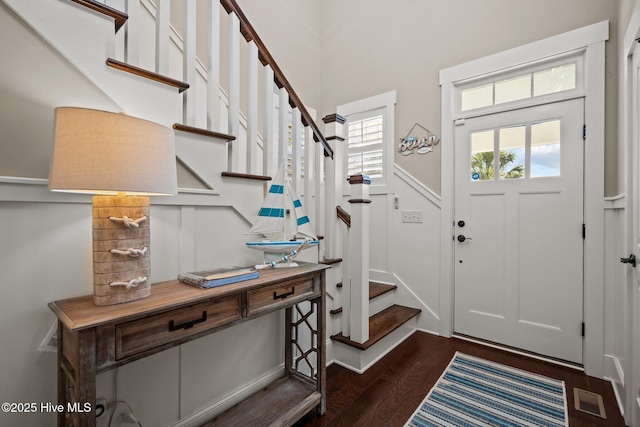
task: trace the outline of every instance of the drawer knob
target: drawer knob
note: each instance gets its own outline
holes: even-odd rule
[[[289,295],[293,295],[295,292],[295,287],[292,287],[291,291],[278,295],[276,291],[274,291],[273,295],[273,299],[275,300],[280,299],[284,299],[288,297]]]
[[[207,311],[203,311],[202,314],[201,318],[176,325],[174,324],[174,320],[169,321],[169,331],[172,332],[181,329],[188,329],[199,323],[205,322],[207,319]]]

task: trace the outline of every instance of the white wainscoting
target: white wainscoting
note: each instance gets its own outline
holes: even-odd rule
[[[36,351],[55,317],[46,304],[50,301],[92,293],[91,209],[90,196],[54,193],[47,190],[46,180],[0,179],[0,266],[3,296],[0,300],[0,335],[3,339],[0,376],[3,380],[0,389],[4,400],[11,402],[56,402],[56,354]],[[209,415],[228,406],[262,385],[258,380],[281,368],[283,341],[280,315],[275,313],[133,363],[120,368],[118,376],[118,399],[128,401],[143,425],[170,425],[203,410]],[[151,199],[151,232],[152,282],[174,279],[179,271],[227,265],[250,264],[260,261],[259,254],[244,247],[249,224],[236,210],[219,202],[223,197],[205,192]],[[51,414],[38,413],[31,415],[0,414],[0,425],[54,425],[55,417]],[[110,371],[98,376],[97,395],[111,401],[115,399],[114,386],[116,371]]]

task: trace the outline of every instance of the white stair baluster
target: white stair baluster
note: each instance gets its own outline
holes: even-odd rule
[[[170,72],[169,64],[170,42],[170,0],[156,0],[156,28],[155,51],[155,72],[167,76],[168,76]]]
[[[140,22],[141,6],[139,0],[127,0],[126,12],[128,16],[125,31],[126,29],[125,38],[125,50],[124,54],[125,62],[131,65],[138,66],[139,64],[140,38]]]
[[[281,164],[283,161],[286,169],[287,166],[288,154],[288,140],[289,136],[288,134],[289,130],[288,126],[289,122],[289,106],[288,101],[289,95],[284,87],[279,90],[279,121],[278,144],[278,158],[277,163]]]
[[[125,62],[125,47],[126,39],[125,35],[127,31],[127,27],[126,25],[118,31],[115,36],[115,53],[113,54],[113,58],[121,62]],[[126,11],[126,0],[109,0],[105,2],[105,4],[117,10],[122,11]]]
[[[321,144],[313,142],[313,146],[315,147],[315,172],[316,176],[315,185],[315,203],[316,233],[320,235],[325,235],[325,231],[324,204],[326,203],[325,190],[325,172],[324,167],[325,163],[324,148]],[[325,247],[326,240],[320,240],[319,251],[319,261],[323,260],[325,257]]]
[[[274,151],[278,151],[274,140],[274,72],[270,65],[265,66],[263,75],[264,79],[264,104],[263,135],[263,175],[272,176],[275,172],[276,165],[274,165]]]
[[[300,112],[298,108],[293,108],[292,113],[292,184],[296,194],[300,195],[301,193],[300,181],[301,171],[300,163],[301,157],[301,146],[300,129],[301,125]]]
[[[240,22],[236,14],[232,12],[229,16],[228,36],[229,44],[229,95],[228,133],[238,138],[239,134],[240,116],[239,104],[240,100]],[[240,172],[240,155],[239,138],[235,141],[228,144],[228,171],[236,172]]]
[[[196,19],[197,15],[196,2],[190,1],[184,2],[185,12],[185,28],[183,38],[183,80],[190,85],[190,89],[183,92],[183,123],[190,126],[195,126],[196,116],[196,97],[197,91],[195,90],[196,76]]]
[[[315,164],[316,144],[313,140],[311,126],[306,126],[304,130],[305,132],[305,142],[303,158],[305,175],[304,176],[304,201],[307,213],[316,228],[317,228],[315,188],[315,176],[316,178]]]
[[[257,46],[253,40],[248,43],[248,99],[247,122],[247,141],[246,172],[250,174],[257,174],[258,127],[258,87],[259,51]]]
[[[207,66],[207,123],[208,129],[221,133],[220,118],[220,98],[219,94],[220,90],[220,27],[221,17],[219,0],[209,0],[209,17],[208,40],[208,54],[209,58]]]

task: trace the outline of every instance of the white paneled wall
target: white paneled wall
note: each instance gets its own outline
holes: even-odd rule
[[[0,300],[0,334],[3,338],[3,346],[12,350],[3,353],[0,392],[4,400],[19,402],[56,402],[56,354],[35,351],[56,316],[46,307],[50,301],[92,293],[91,210],[90,197],[48,192],[44,179],[37,184],[29,185],[10,183],[0,183],[0,237],[0,266],[3,296]],[[173,349],[120,368],[118,376],[118,398],[127,400],[145,425],[169,425],[206,405],[213,405],[211,410],[222,410],[218,401],[223,400],[228,405],[235,401],[227,396],[238,389],[245,388],[252,378],[261,378],[279,369],[282,358],[282,329],[279,315],[275,314],[204,338],[199,342]],[[245,248],[244,241],[250,224],[233,209],[219,202],[220,197],[213,195],[204,198],[197,194],[183,194],[175,197],[153,198],[150,217],[152,273],[152,282],[174,279],[179,271],[235,264],[244,265],[260,261],[258,253]],[[0,425],[53,425],[54,417],[46,414],[33,414],[28,422],[23,414],[18,419],[8,414],[0,414]],[[100,375],[96,396],[114,400],[114,370]],[[255,357],[255,348],[260,348],[260,357]]]

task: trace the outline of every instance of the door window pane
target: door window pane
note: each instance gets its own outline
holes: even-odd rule
[[[526,136],[526,125],[504,128],[499,129],[499,175],[500,179],[513,179],[524,178],[525,174],[525,158]]]
[[[471,134],[471,178],[473,181],[492,180],[494,179],[494,130],[476,132]]]
[[[532,124],[531,129],[531,177],[547,177],[560,176],[560,120],[550,121]]]
[[[464,111],[493,105],[493,84],[492,83],[485,85],[463,90],[461,92],[461,110]]]
[[[552,68],[534,73],[534,96],[536,96],[569,90],[576,88],[576,64],[568,64]]]
[[[495,104],[497,104],[514,101],[531,97],[531,74],[527,74],[522,76],[500,81],[495,83]]]

